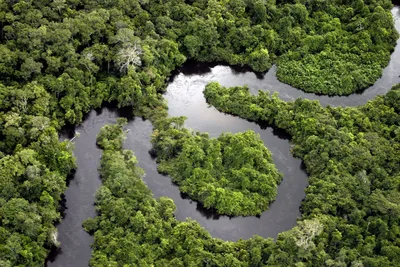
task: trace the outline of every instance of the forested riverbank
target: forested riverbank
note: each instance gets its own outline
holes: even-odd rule
[[[206,89],[205,94],[208,100],[222,110],[255,120],[263,119],[269,123],[285,129],[293,136],[294,153],[303,159],[311,176],[306,199],[302,206],[303,218],[292,230],[280,234],[276,242],[258,237],[234,243],[212,238],[194,221],[180,222],[170,217],[175,207],[167,198],[154,199],[141,180],[141,171],[135,167],[136,161],[129,151],[122,152],[123,123],[104,128],[98,138],[99,144],[105,148],[101,171],[105,184],[97,193],[97,206],[100,216],[85,223],[86,229],[95,233],[94,257],[91,262],[92,266],[122,265],[128,263],[161,266],[173,264],[179,266],[202,266],[206,265],[227,266],[327,266],[359,266],[398,266],[397,250],[399,215],[398,211],[399,179],[399,147],[398,132],[400,120],[399,88],[395,87],[387,96],[377,98],[358,108],[322,108],[316,101],[298,100],[293,103],[287,103],[261,92],[259,96],[252,96],[246,87],[224,88],[213,82]],[[138,201],[138,196],[149,197],[148,201]],[[141,218],[141,228],[137,227],[136,218]],[[168,244],[185,244],[181,247],[168,246]],[[170,215],[165,214],[165,207],[169,207]],[[147,208],[144,203],[151,203]],[[134,245],[130,240],[136,240]],[[302,131],[296,130],[305,127]]]
[[[261,91],[257,96],[251,95],[247,87],[222,88],[218,83],[210,83],[204,92],[207,101],[221,111],[236,115],[254,121],[262,121],[287,131],[292,137],[294,155],[303,159],[310,177],[305,199],[302,205],[302,219],[318,218],[322,222],[324,230],[316,242],[316,247],[312,254],[317,255],[322,252],[343,259],[359,259],[365,266],[395,266],[399,264],[398,252],[400,212],[399,198],[400,158],[400,93],[399,86],[395,86],[386,96],[376,98],[365,105],[355,108],[324,108],[316,101],[298,99],[293,102],[285,102],[279,99],[276,94],[270,95]]]
[[[196,222],[189,219],[183,222],[176,220],[174,216],[175,206],[171,199],[163,197],[156,200],[142,180],[143,171],[137,165],[137,161],[131,150],[122,150],[122,143],[125,137],[123,128],[125,121],[120,119],[117,124],[110,126],[105,126],[98,135],[97,142],[103,150],[100,169],[103,185],[96,194],[96,207],[100,215],[94,219],[87,220],[84,224],[86,230],[93,232],[95,237],[93,257],[90,262],[91,266],[121,266],[128,264],[135,266],[145,265],[162,266],[256,266],[264,264],[280,264],[279,260],[274,259],[273,252],[279,253],[281,246],[276,244],[296,241],[300,244],[302,239],[319,234],[321,225],[315,220],[306,220],[275,244],[272,239],[257,237],[236,242],[228,242],[214,238]],[[306,246],[313,246],[313,242],[307,242]],[[297,249],[293,242],[293,249]]]
[[[277,75],[281,80],[308,91],[332,95],[346,95],[365,88],[377,79],[388,62],[397,37],[390,11],[392,4],[387,0],[369,1],[301,1],[297,3],[268,1],[180,1],[78,1],[74,0],[58,1],[39,0],[35,1],[4,1],[0,2],[0,204],[0,264],[6,266],[42,266],[51,247],[58,244],[54,224],[60,220],[59,202],[66,187],[66,178],[76,166],[72,145],[69,141],[59,142],[57,133],[63,126],[79,124],[90,110],[100,107],[105,103],[114,102],[120,107],[132,107],[136,115],[144,116],[151,119],[157,129],[157,120],[166,116],[166,105],[162,97],[168,76],[188,58],[207,62],[220,61],[238,65],[248,65],[257,71],[265,71],[275,62],[278,66]],[[381,256],[372,259],[384,264],[395,261],[390,245],[381,244],[377,241],[377,249],[365,256],[369,263],[375,254]],[[379,218],[368,223],[368,229],[380,229]],[[327,258],[337,256],[337,251],[328,251]],[[390,129],[390,138],[397,133]],[[378,130],[384,138],[387,132]],[[385,201],[377,192],[377,199]],[[288,71],[289,66],[294,66],[293,71]],[[274,262],[274,256],[267,261]],[[390,216],[383,212],[382,216]]]

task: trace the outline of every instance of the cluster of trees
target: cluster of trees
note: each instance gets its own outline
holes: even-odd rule
[[[256,236],[250,239],[236,242],[226,242],[213,238],[194,221],[178,222],[173,215],[175,208],[172,200],[163,197],[156,200],[141,179],[143,172],[136,166],[137,162],[131,151],[122,150],[123,122],[102,129],[97,142],[104,149],[100,170],[104,184],[95,197],[99,216],[84,223],[85,229],[95,235],[94,251],[90,266],[122,266],[127,265],[168,266],[173,264],[179,266],[377,266],[398,266],[400,262],[399,254],[400,230],[400,130],[400,85],[395,87],[385,96],[380,96],[364,105],[356,108],[324,108],[316,101],[299,99],[294,102],[284,102],[275,95],[260,92],[258,96],[251,95],[246,87],[223,88],[218,83],[211,83],[206,87],[205,94],[208,101],[219,109],[252,120],[263,121],[287,131],[292,137],[294,154],[303,159],[310,174],[310,182],[302,208],[302,218],[292,230],[279,234],[276,242]],[[198,139],[205,143],[213,142],[207,136],[182,129],[184,118],[159,121],[153,140],[162,139],[155,142],[155,150],[159,146],[170,149],[161,149],[159,157],[168,157],[182,153],[186,139]],[[163,168],[176,169],[167,162]],[[171,131],[164,137],[162,131]],[[193,144],[191,152],[197,148]]]
[[[90,266],[102,267],[117,266],[233,266],[293,266],[289,261],[285,265],[282,258],[301,259],[307,256],[316,247],[314,240],[322,233],[323,227],[321,222],[317,219],[304,220],[290,231],[281,235],[276,243],[271,239],[266,239],[256,236],[248,240],[240,240],[236,242],[228,242],[214,238],[196,222],[191,220],[181,221],[176,220],[174,216],[175,206],[172,200],[166,197],[155,199],[150,191],[142,180],[143,172],[137,165],[137,161],[131,150],[122,150],[122,141],[124,137],[123,125],[125,121],[121,120],[115,125],[110,125],[103,128],[98,137],[98,144],[103,150],[100,167],[103,184],[96,194],[96,208],[99,213],[97,217],[85,221],[84,226],[86,230],[94,234],[93,256],[90,262]],[[312,266],[322,265],[329,255],[320,255],[318,261]]]
[[[133,106],[137,113],[145,115],[154,109],[164,116],[166,107],[159,93],[163,91],[165,82],[170,72],[183,63],[186,58],[179,50],[178,43],[173,39],[157,33],[149,14],[142,6],[149,6],[148,1],[113,1],[39,0],[35,1],[0,1],[0,266],[43,266],[50,247],[57,245],[55,223],[61,219],[59,207],[62,194],[66,188],[66,178],[76,166],[72,151],[73,147],[70,142],[60,142],[57,133],[64,125],[81,123],[84,114],[106,102],[116,101],[119,106]]]
[[[222,61],[232,64],[250,65],[255,71],[266,71],[273,63],[278,62],[278,78],[303,90],[325,94],[348,94],[367,87],[381,75],[382,68],[386,65],[397,38],[390,10],[393,4],[388,0],[360,1],[318,0],[284,1],[251,1],[247,0],[213,1],[195,0],[191,1],[175,0],[156,2],[134,0],[126,1],[81,1],[69,0],[61,1],[40,0],[36,1],[3,1],[0,5],[0,80],[7,85],[16,85],[34,80],[38,81],[51,96],[50,114],[61,121],[74,124],[80,123],[83,114],[107,101],[117,101],[120,106],[134,106],[141,110],[148,106],[154,108],[162,104],[156,93],[162,92],[164,83],[170,72],[183,63],[187,57],[202,61]]]
[[[115,1],[71,0],[51,0],[19,1],[0,1],[0,189],[0,209],[0,266],[43,266],[46,253],[55,240],[53,223],[60,219],[57,208],[61,193],[65,188],[65,178],[75,166],[71,143],[59,141],[57,133],[64,125],[81,123],[84,114],[106,102],[115,102],[120,106],[132,106],[137,115],[148,116],[155,121],[166,116],[166,105],[161,97],[168,75],[188,58],[204,61],[224,61],[230,64],[250,65],[255,71],[266,71],[273,63],[278,62],[280,79],[305,90],[333,94],[346,94],[366,86],[379,76],[382,68],[387,62],[396,37],[390,12],[391,4],[389,0],[348,1],[336,0],[325,1],[319,0],[281,1],[219,0],[166,0],[160,1],[138,0]],[[324,75],[330,67],[330,76]],[[350,68],[352,77],[346,76]],[[340,81],[339,87],[331,87]],[[317,79],[318,74],[326,80]]]
[[[278,64],[277,78],[284,82],[308,92],[333,95],[347,95],[364,89],[371,85],[381,76],[382,70],[388,63],[398,36],[390,10],[392,6],[391,1],[387,0],[370,1],[314,0],[285,1],[243,0],[215,1],[191,1],[191,5],[177,1],[173,11],[180,10],[180,15],[172,13],[172,20],[180,20],[179,31],[173,33],[179,36],[177,40],[182,47],[181,51],[187,56],[202,61],[222,61],[235,65],[249,65],[254,71],[267,71],[274,62]]]
[[[174,21],[180,21],[174,33],[183,53],[187,56],[202,61],[222,61],[232,64],[248,65],[256,71],[267,71],[274,62],[278,64],[277,77],[282,81],[308,92],[333,95],[347,95],[366,88],[375,82],[381,76],[382,68],[387,65],[398,36],[390,10],[392,5],[390,0],[369,1],[315,0],[283,1],[261,0],[199,1],[193,0],[190,5],[177,1],[168,1],[166,7],[170,3],[174,4],[169,17]]]
[[[330,107],[322,108],[318,101],[299,99],[293,102],[284,102],[275,94],[271,95],[261,91],[257,95],[251,95],[247,87],[224,88],[217,83],[209,83],[204,92],[208,102],[221,111],[233,114],[254,121],[263,121],[286,131],[292,136],[294,154],[303,159],[310,177],[305,199],[302,205],[302,220],[307,219],[318,218],[324,229],[315,240],[315,246],[308,255],[301,259],[305,265],[319,266],[317,262],[326,256],[325,263],[329,266],[396,266],[400,265],[400,164],[400,85],[395,86],[387,95],[378,97],[362,106],[354,108]],[[289,254],[281,258],[283,266],[294,266],[293,256]]]
[[[386,66],[390,59],[390,55],[399,35],[393,26],[394,22],[389,10],[391,5],[390,1],[360,1],[325,1],[323,5],[321,1],[303,1],[307,9],[302,8],[302,13],[296,10],[291,10],[288,17],[283,20],[284,25],[294,25],[287,32],[288,36],[299,43],[298,47],[290,49],[278,59],[278,66],[277,77],[282,81],[308,92],[332,95],[348,95],[357,91],[361,91],[374,83],[381,75],[381,69]],[[299,14],[304,14],[304,19],[297,26],[294,22]]]
[[[188,195],[191,199],[198,200],[207,208],[214,208],[221,214],[246,216],[251,215],[259,215],[268,208],[269,204],[276,198],[278,186],[282,179],[282,175],[274,165],[271,154],[258,135],[251,131],[236,134],[226,133],[216,138],[209,139],[209,134],[195,133],[183,127],[184,117],[163,120],[163,124],[158,126],[152,136],[153,151],[157,157],[159,172],[169,174],[173,181],[179,185],[180,190]]]
[[[59,206],[61,195],[66,189],[65,177],[76,167],[72,152],[73,146],[69,141],[59,142],[57,131],[57,122],[50,120],[48,110],[50,96],[43,87],[33,82],[21,88],[9,87],[0,84],[0,203],[0,266],[8,267],[19,266],[42,266],[50,248],[57,245],[57,234],[54,223],[60,220]]]
[[[0,6],[0,80],[4,85],[18,87],[34,80],[47,91],[50,98],[49,115],[61,124],[79,124],[82,120],[82,116],[93,108],[100,107],[103,102],[116,101],[119,106],[133,106],[140,110],[142,106],[156,107],[162,104],[157,92],[162,92],[164,83],[171,71],[184,62],[187,58],[178,50],[178,44],[175,40],[156,33],[156,29],[150,19],[150,14],[142,8],[139,1],[60,1],[40,0],[36,1],[2,1]]]

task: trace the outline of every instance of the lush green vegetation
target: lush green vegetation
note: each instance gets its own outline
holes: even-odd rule
[[[72,153],[72,143],[59,141],[57,131],[66,124],[79,124],[82,120],[83,114],[105,102],[116,101],[119,106],[133,106],[138,114],[149,114],[148,110],[159,110],[161,115],[165,114],[165,106],[158,93],[162,91],[165,80],[173,69],[182,64],[186,58],[178,51],[178,43],[157,34],[138,2],[116,2],[112,6],[103,1],[39,1],[0,1],[0,266],[42,266],[51,246],[57,245],[55,223],[60,220],[59,207],[62,194],[66,188],[66,177],[76,165]]]
[[[235,134],[226,133],[217,138],[210,139],[208,134],[194,133],[183,127],[184,117],[167,119],[153,134],[152,143],[159,163],[158,168],[159,172],[169,174],[174,182],[178,184],[181,191],[187,194],[192,199],[198,200],[207,208],[215,208],[220,214],[235,215],[258,215],[268,208],[269,204],[276,198],[278,185],[283,177],[278,171],[273,163],[271,154],[262,141],[253,131]]]
[[[273,254],[283,249],[288,252],[281,252],[286,254],[291,250],[295,254],[303,248],[315,247],[312,239],[320,233],[322,229],[318,220],[307,220],[301,223],[292,230],[282,235],[277,243],[260,237],[234,242],[226,242],[211,237],[197,222],[190,220],[182,222],[175,219],[173,214],[176,208],[172,200],[165,197],[156,200],[141,179],[143,172],[137,165],[137,161],[132,152],[128,150],[122,150],[122,142],[124,138],[123,127],[124,121],[120,120],[118,124],[104,127],[98,137],[98,144],[103,150],[100,169],[103,185],[96,194],[96,207],[99,213],[96,218],[87,220],[84,224],[86,230],[94,233],[95,238],[93,256],[89,265],[99,267],[122,266],[261,266],[267,263],[280,267],[279,260],[275,260]]]
[[[393,47],[398,37],[398,33],[393,27],[393,20],[388,8],[390,6],[389,2],[381,2],[381,6],[375,6],[376,1],[311,1],[305,11],[302,5],[295,4],[290,12],[291,16],[283,19],[283,25],[294,25],[287,33],[293,41],[300,43],[298,47],[289,49],[287,53],[283,54],[278,61],[277,77],[282,81],[308,92],[333,95],[348,95],[356,91],[361,91],[375,82],[381,75],[381,69],[387,65]],[[306,17],[296,25],[294,21],[300,14]]]
[[[94,219],[90,219],[84,224],[87,230],[95,233],[95,242],[91,266],[120,266],[126,265],[181,266],[396,266],[400,265],[399,251],[400,229],[400,167],[398,163],[400,158],[400,85],[394,88],[385,96],[379,97],[359,108],[322,108],[317,101],[299,99],[294,102],[285,103],[276,96],[261,92],[258,96],[251,95],[246,87],[223,88],[215,82],[207,86],[205,94],[209,102],[221,110],[254,120],[262,120],[285,130],[292,135],[293,152],[304,160],[310,175],[310,185],[307,189],[307,195],[302,206],[303,216],[296,227],[279,235],[276,242],[258,237],[236,242],[226,242],[213,238],[194,221],[179,222],[173,218],[175,207],[169,198],[155,200],[141,179],[142,172],[135,166],[136,161],[132,153],[121,149],[123,137],[122,123],[102,129],[98,141],[104,150],[101,162],[101,172],[104,185],[97,193],[96,204],[100,215]],[[159,123],[159,129],[174,131],[179,135],[183,118],[167,120]],[[174,143],[170,138],[166,143]],[[175,123],[174,127],[169,126],[171,122]],[[163,134],[155,132],[156,136]]]
[[[323,255],[331,258],[326,263],[332,266],[346,266],[358,262],[364,266],[398,266],[400,262],[399,254],[400,228],[400,85],[396,86],[385,96],[380,96],[364,105],[356,108],[322,108],[318,102],[300,99],[288,103],[280,100],[276,94],[271,95],[260,91],[258,96],[251,95],[246,87],[223,88],[218,83],[209,83],[204,92],[208,102],[224,112],[234,114],[253,121],[263,121],[287,131],[292,137],[294,155],[303,159],[310,176],[310,184],[306,191],[306,198],[301,207],[303,219],[320,218],[324,229],[316,241],[316,247],[305,261],[317,267],[318,258]],[[293,258],[287,257],[284,261],[293,264]]]
[[[57,131],[55,127],[56,123],[49,118],[49,104],[50,96],[42,87],[35,83],[30,83],[20,89],[0,86],[0,224],[0,266],[8,267],[21,266],[42,266],[51,245],[58,245],[56,239],[57,233],[53,223],[60,220],[60,215],[58,209],[62,194],[66,188],[65,178],[75,166],[75,160],[72,154],[72,144],[67,141],[59,143]]]
[[[7,0],[0,3],[0,266],[42,266],[48,249],[55,243],[53,223],[59,220],[58,206],[61,192],[65,189],[65,178],[75,166],[70,142],[59,142],[57,133],[64,125],[81,123],[84,114],[106,102],[114,102],[121,106],[132,106],[136,114],[151,117],[154,122],[165,115],[166,106],[160,94],[164,91],[166,78],[188,58],[204,61],[224,61],[230,64],[248,65],[257,71],[265,71],[274,63],[278,63],[278,76],[281,80],[308,91],[330,94],[347,94],[369,85],[380,75],[382,67],[386,65],[397,36],[390,13],[391,4],[389,0],[344,1],[340,0],[259,1],[241,0],[220,1],[216,0],[172,0],[164,1],[134,0],[119,1],[67,0],[32,0],[23,1]],[[392,255],[383,240],[395,241],[376,237],[373,253]],[[232,243],[228,249],[244,262],[251,262],[249,254],[241,254]],[[369,232],[380,227],[376,221],[370,221],[362,227]],[[338,253],[327,251],[326,257],[336,260]],[[372,166],[382,161],[372,164],[367,157],[363,163]],[[263,252],[266,256],[256,262],[265,262],[269,252]],[[292,255],[294,250],[279,248]],[[382,167],[383,175],[392,173]],[[378,138],[387,138],[384,130]],[[385,200],[379,196],[371,199]],[[207,251],[219,250],[217,246]],[[301,133],[303,128],[294,128]],[[390,135],[397,136],[391,129]],[[361,151],[365,144],[359,144]],[[345,245],[334,246],[331,250]],[[376,104],[378,110],[382,107]]]

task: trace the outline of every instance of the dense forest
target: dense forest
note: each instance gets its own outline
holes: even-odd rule
[[[303,159],[310,174],[310,185],[307,189],[307,196],[302,205],[303,217],[292,230],[279,234],[276,242],[256,236],[250,239],[236,242],[225,242],[212,237],[194,221],[178,222],[173,215],[175,207],[171,199],[163,197],[156,200],[141,179],[143,172],[136,166],[137,162],[131,151],[122,150],[124,120],[120,120],[118,124],[104,127],[99,134],[98,143],[104,150],[101,162],[101,173],[104,184],[96,196],[96,205],[100,215],[85,222],[85,229],[95,234],[95,241],[91,266],[305,266],[398,266],[400,262],[400,227],[400,165],[400,85],[395,87],[385,96],[379,97],[358,108],[324,108],[316,101],[298,99],[294,102],[284,102],[275,95],[260,92],[258,96],[251,95],[246,87],[223,88],[218,83],[212,83],[207,86],[205,94],[209,102],[219,109],[251,120],[264,121],[286,130],[292,137],[294,154]],[[192,145],[202,148],[202,143]],[[170,125],[171,120],[163,123]]]
[[[323,233],[315,240],[316,246],[306,259],[316,267],[320,256],[327,255],[336,261],[342,262],[342,265],[332,262],[332,266],[346,266],[353,262],[359,262],[363,264],[354,266],[398,266],[400,262],[400,163],[400,85],[395,86],[387,95],[378,97],[364,105],[356,108],[328,107],[323,109],[318,101],[299,99],[293,102],[284,102],[275,94],[270,94],[260,91],[258,95],[251,95],[247,87],[224,88],[217,83],[209,83],[204,93],[208,102],[221,111],[236,115],[254,121],[262,121],[286,131],[291,135],[294,146],[292,152],[303,160],[310,175],[309,180],[310,185],[306,189],[306,197],[302,205],[302,220],[318,218],[323,226]],[[292,257],[285,258],[285,265],[290,258],[289,265],[295,264]]]
[[[260,266],[268,262],[276,266],[280,262],[274,260],[272,254],[280,249],[281,245],[275,245],[272,239],[264,239],[260,237],[234,242],[227,242],[214,238],[195,221],[187,220],[183,222],[176,220],[173,214],[176,208],[172,200],[165,197],[156,200],[150,191],[142,180],[143,171],[137,165],[137,161],[131,150],[122,150],[122,144],[124,137],[123,125],[126,121],[122,119],[115,125],[109,125],[102,128],[97,139],[98,144],[103,150],[100,169],[103,185],[96,194],[96,207],[100,215],[93,219],[89,219],[83,224],[86,230],[94,233],[95,238],[93,256],[89,266],[103,267],[116,266],[232,266]],[[318,220],[306,220],[297,226],[276,244],[290,243],[292,251],[297,251],[298,247],[314,247],[313,242],[309,239],[321,232],[321,225]]]
[[[49,116],[49,103],[51,98],[44,88],[36,83],[30,83],[19,89],[15,88],[0,91],[0,212],[0,266],[8,267],[23,266],[42,266],[51,246],[57,245],[57,234],[54,223],[60,219],[59,207],[61,199],[61,194],[66,190],[66,177],[75,167],[75,159],[72,154],[73,146],[69,141],[59,142],[57,121],[52,120]]]
[[[180,191],[186,193],[191,199],[198,200],[207,208],[215,208],[219,214],[236,215],[260,215],[277,196],[277,188],[282,178],[272,161],[272,155],[259,137],[252,131],[236,134],[226,133],[217,138],[210,139],[207,134],[194,133],[183,127],[185,118],[180,117],[167,120],[154,131],[152,140],[154,152],[159,162],[158,169],[161,173],[169,174],[174,182],[178,184]]]
[[[107,102],[114,102],[120,107],[131,106],[136,114],[150,118],[158,129],[167,107],[162,98],[168,76],[188,58],[206,62],[219,61],[237,65],[248,65],[256,71],[266,71],[274,64],[278,65],[277,78],[306,91],[334,95],[348,94],[365,88],[376,80],[387,63],[397,37],[390,11],[392,4],[387,0],[329,0],[267,1],[233,0],[227,1],[207,0],[128,0],[120,1],[100,0],[28,0],[24,1],[0,0],[0,266],[42,266],[51,246],[57,245],[54,223],[60,220],[59,202],[66,187],[66,178],[76,166],[71,142],[58,140],[58,132],[64,125],[79,125],[87,112]],[[396,265],[398,261],[396,182],[398,175],[398,89],[357,109],[323,109],[317,103],[300,100],[293,103],[284,103],[273,97],[256,98],[279,105],[270,107],[280,118],[260,112],[271,110],[253,103],[250,107],[265,117],[250,117],[245,114],[237,114],[250,119],[265,120],[286,130],[293,136],[294,152],[307,163],[311,183],[303,209],[305,220],[291,231],[280,236],[276,243],[258,238],[237,243],[227,243],[213,239],[194,222],[179,223],[171,217],[172,204],[166,200],[156,202],[138,179],[129,181],[135,190],[143,191],[142,220],[156,221],[155,216],[168,226],[170,220],[177,232],[165,230],[166,240],[182,246],[167,246],[168,254],[158,263],[185,261],[184,265],[206,265],[208,258],[213,259],[209,265],[255,265],[263,263],[282,265],[303,262],[341,266],[352,263],[356,266]],[[106,170],[116,168],[126,177],[132,175],[134,158],[110,137],[98,142],[106,151],[114,151],[118,157],[104,157],[102,176],[108,186]],[[136,242],[158,254],[150,245],[164,240],[156,232],[144,230],[146,238]],[[118,203],[128,200],[130,190],[112,193]],[[120,253],[115,248],[95,247],[95,253],[106,254]],[[366,180],[368,194],[355,190],[357,182]],[[168,206],[166,215],[155,215],[157,205]],[[112,227],[115,237],[127,237],[121,227]],[[139,237],[132,234],[123,248],[129,249]],[[106,263],[119,266],[130,254],[125,251],[120,256],[121,263]],[[328,132],[337,126],[346,125],[341,131]],[[320,234],[313,245],[310,237]],[[114,214],[109,220],[116,224]],[[197,249],[203,245],[205,254]],[[119,244],[108,240],[107,245]],[[234,101],[243,101],[242,95]],[[220,99],[215,95],[208,99]]]

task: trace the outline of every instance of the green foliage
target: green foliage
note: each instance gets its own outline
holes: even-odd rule
[[[400,238],[398,226],[400,222],[400,179],[400,142],[399,135],[400,119],[398,97],[400,90],[400,85],[395,86],[386,96],[380,96],[364,105],[356,108],[324,108],[316,101],[298,99],[293,102],[285,102],[279,99],[276,94],[271,96],[267,93],[260,91],[258,96],[251,95],[247,87],[239,87],[225,88],[216,83],[209,83],[204,93],[207,101],[221,111],[237,115],[253,121],[263,121],[287,131],[292,137],[294,155],[303,159],[310,177],[305,199],[301,207],[303,219],[312,218],[319,218],[324,230],[315,242],[315,252],[302,255],[305,265],[312,263],[316,266],[320,256],[324,257],[327,265],[358,265],[362,263],[366,266],[396,266],[400,264],[399,258],[395,256]],[[273,255],[284,266],[290,259],[288,255]]]
[[[123,134],[123,126],[127,124],[127,120],[124,118],[118,118],[117,123],[116,125],[111,125],[113,126],[108,125],[102,128],[100,132],[97,137],[97,143],[100,148],[110,150],[115,150],[122,149],[122,144],[124,135]]]
[[[271,66],[268,50],[266,49],[262,49],[252,52],[249,56],[248,63],[253,70],[258,71],[263,71],[270,68]]]
[[[158,93],[163,91],[166,79],[172,70],[183,63],[186,58],[178,49],[178,43],[155,33],[147,12],[142,9],[140,2],[82,1],[1,1],[0,8],[0,266],[42,266],[51,246],[58,245],[54,237],[55,230],[54,223],[60,220],[59,207],[60,197],[66,188],[66,176],[76,167],[70,142],[60,142],[57,132],[65,124],[80,124],[84,114],[106,102],[117,101],[119,106],[133,106],[137,113],[155,118],[165,115],[165,105]],[[118,72],[118,60],[121,56],[132,55],[130,48],[136,44],[140,48],[135,61],[129,61],[126,74]],[[99,146],[116,148],[122,145],[122,139],[115,143],[112,136],[103,135],[99,141]],[[136,14],[144,14],[142,22]]]
[[[308,16],[301,15],[304,24],[300,24],[305,31],[299,34],[299,46],[282,55],[278,61],[277,77],[282,81],[308,92],[331,95],[348,95],[366,88],[373,84],[381,75],[381,69],[388,64],[392,50],[399,36],[393,25],[393,19],[389,10],[382,8],[386,6],[385,1],[379,1],[381,6],[365,1],[358,1],[358,6],[343,4],[327,4],[327,6],[308,9]],[[295,17],[295,13],[307,12],[301,9],[301,5],[296,4],[289,8],[291,16]],[[289,30],[292,35],[294,30]],[[316,3],[319,1],[311,1]]]
[[[265,71],[274,63],[278,63],[278,79],[307,91],[329,94],[347,94],[364,88],[376,80],[387,63],[397,37],[389,11],[392,6],[388,0],[364,1],[323,1],[319,0],[279,1],[218,0],[118,1],[37,0],[31,1],[0,1],[0,165],[0,266],[42,266],[49,247],[56,242],[51,238],[54,230],[53,223],[59,219],[57,208],[67,175],[75,166],[71,143],[59,141],[57,132],[63,126],[81,124],[84,114],[106,102],[116,101],[119,107],[131,106],[136,114],[150,118],[158,129],[166,115],[166,105],[161,96],[165,89],[165,83],[171,72],[188,58],[203,61],[224,61],[230,64],[248,65],[257,71]],[[384,191],[396,188],[396,153],[399,132],[397,117],[387,110],[399,111],[399,90],[394,90],[387,95],[359,109],[321,111],[317,105],[302,101],[285,104],[274,96],[260,95],[254,104],[251,97],[246,97],[251,107],[244,110],[249,119],[269,121],[290,132],[298,144],[293,151],[307,159],[310,173],[330,170],[330,157],[341,160],[340,167],[349,171],[339,178],[336,173],[324,176],[324,186],[310,187],[305,206],[308,215],[310,209],[331,214],[345,212],[356,206],[354,213],[344,219],[368,225],[366,233],[352,232],[353,236],[369,236],[362,240],[363,262],[370,266],[388,266],[388,260],[395,261],[396,218],[388,225],[386,218],[397,214],[396,194]],[[255,246],[265,241],[256,240],[227,245],[219,252],[219,240],[200,257],[194,251],[185,259],[186,251],[178,246],[175,258],[165,256],[157,265],[222,265],[235,266],[265,263],[270,253],[269,245]],[[340,235],[335,233],[335,238],[325,237],[323,242],[333,242],[330,250],[312,261],[330,265],[351,264],[356,252],[339,250]],[[377,190],[367,203],[362,201],[347,206],[339,200],[359,196],[351,191],[365,175]],[[272,265],[293,265],[310,255],[290,259],[286,251],[294,252],[290,238],[283,235],[279,254],[269,260]],[[123,131],[120,125],[103,132],[98,141],[101,148],[119,150],[123,139],[113,139]],[[341,197],[332,201],[326,198],[335,192],[335,186],[328,187],[337,180],[350,181],[341,192]],[[102,252],[96,260],[97,266],[115,265],[119,259]],[[336,150],[325,152],[326,146],[319,145],[326,136],[321,137],[321,132],[332,134],[331,141]],[[123,250],[118,256],[127,264],[134,264],[123,256],[134,255]],[[234,100],[226,105],[234,113],[239,108]],[[315,117],[302,110],[303,106],[315,108]],[[238,90],[231,96],[241,99],[247,92]],[[334,119],[342,124],[332,125],[323,120],[325,115],[327,120]],[[338,125],[342,127],[339,137],[331,133]],[[193,232],[208,235],[195,224]],[[181,243],[180,238],[174,237],[169,246]],[[208,261],[208,251],[218,251],[212,259]],[[137,265],[149,265],[148,260],[142,262],[131,260]],[[314,190],[325,189],[322,199]],[[108,251],[115,251],[110,238]],[[350,161],[356,155],[361,158],[356,162]],[[110,193],[103,189],[102,196],[107,197]],[[370,207],[381,203],[382,209]],[[350,247],[351,241],[343,242],[344,246]],[[337,231],[354,231],[343,227]],[[124,157],[130,157],[128,152],[120,153]],[[369,117],[356,117],[367,112]],[[262,109],[264,101],[270,109]],[[355,175],[362,178],[343,179]],[[140,260],[144,250],[138,250]],[[88,229],[96,228],[94,222]]]
[[[154,132],[152,138],[153,148],[158,156],[159,165],[158,170],[162,173],[169,174],[174,182],[178,184],[181,191],[188,194],[190,198],[200,201],[207,208],[215,208],[220,214],[235,215],[258,215],[268,208],[269,204],[276,198],[278,186],[282,178],[272,161],[271,154],[257,135],[252,131],[236,134],[226,133],[215,139],[210,139],[207,134],[193,133],[187,129],[180,126],[183,122],[181,117],[166,120],[164,125]]]
[[[19,146],[13,155],[3,156],[0,160],[0,257],[2,266],[40,266],[47,256],[48,248],[58,243],[52,236],[57,231],[53,223],[60,220],[58,209],[62,194],[66,188],[65,177],[75,166],[75,160],[72,156],[72,145],[68,142],[58,143],[58,137],[54,130],[52,135],[47,128],[38,138],[27,147]]]
[[[189,220],[183,222],[176,220],[173,214],[176,208],[172,200],[165,197],[156,200],[142,180],[142,170],[136,166],[137,162],[132,152],[114,147],[108,147],[103,152],[100,169],[103,185],[96,193],[96,208],[100,214],[96,218],[87,220],[84,224],[86,230],[94,232],[93,255],[89,266],[169,266],[173,265],[182,266],[202,266],[206,265],[217,266],[259,266],[268,259],[269,251],[273,245],[272,239],[263,239],[258,236],[246,241],[226,242],[214,238],[196,222]],[[102,135],[113,136],[110,142],[118,142],[123,139],[123,132],[115,133],[115,129],[120,126],[106,126],[101,130]]]
[[[57,230],[53,224],[61,219],[58,209],[62,194],[66,188],[65,177],[76,167],[74,158],[72,154],[73,145],[68,141],[60,142],[56,129],[58,123],[49,118],[49,107],[50,95],[36,82],[26,84],[21,88],[0,86],[0,151],[0,212],[0,265],[5,266],[41,266],[46,258],[49,247],[58,245],[54,237]]]

